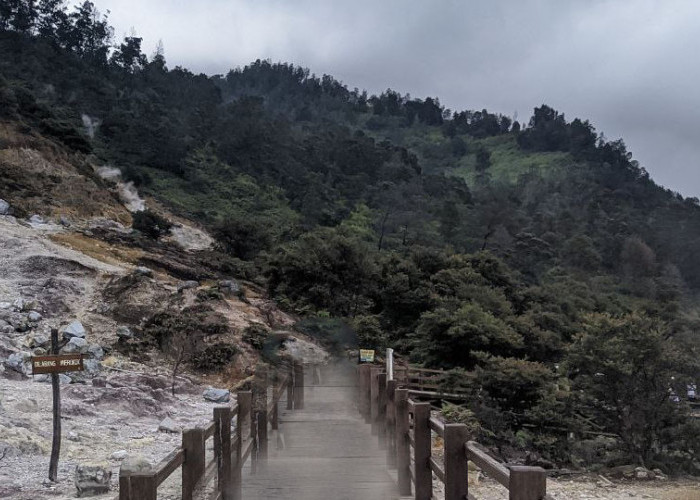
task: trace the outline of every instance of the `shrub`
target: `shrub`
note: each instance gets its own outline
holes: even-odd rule
[[[172,225],[168,220],[156,213],[150,210],[144,210],[133,214],[133,229],[137,230],[151,238],[156,239],[164,235],[168,234]]]

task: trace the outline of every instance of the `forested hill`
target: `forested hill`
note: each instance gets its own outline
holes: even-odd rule
[[[222,76],[195,75],[183,67],[168,68],[162,46],[147,58],[136,35],[114,42],[110,26],[89,1],[69,11],[61,0],[0,0],[0,120],[23,133],[42,135],[96,166],[106,164],[120,168],[127,179],[176,213],[206,225],[230,257],[231,268],[238,276],[263,283],[281,305],[304,316],[309,331],[326,331],[350,323],[366,346],[394,345],[426,365],[479,371],[483,392],[473,416],[484,439],[517,435],[521,446],[534,446],[558,459],[573,459],[571,445],[547,434],[546,428],[606,429],[619,434],[627,457],[689,464],[700,432],[685,432],[687,408],[668,397],[669,389],[681,393],[698,374],[697,293],[700,288],[700,209],[697,198],[685,198],[655,184],[620,141],[606,141],[587,120],[572,119],[543,104],[526,124],[486,111],[449,111],[436,98],[414,99],[391,90],[375,96],[291,65],[258,61]],[[20,208],[23,189],[0,159],[0,197]]]

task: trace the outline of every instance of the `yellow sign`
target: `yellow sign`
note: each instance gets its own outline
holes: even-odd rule
[[[366,349],[360,349],[360,362],[363,363],[373,363],[374,361],[375,355],[375,351],[374,350]]]

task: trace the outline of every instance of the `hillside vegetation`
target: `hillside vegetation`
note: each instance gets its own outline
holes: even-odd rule
[[[61,0],[1,0],[0,5],[0,120],[27,133],[45,137],[94,164],[115,166],[144,193],[178,214],[207,226],[239,276],[259,282],[280,305],[330,330],[350,323],[365,347],[394,346],[425,366],[477,371],[480,396],[469,404],[479,439],[522,449],[534,449],[559,462],[617,464],[633,461],[677,471],[699,471],[700,429],[682,397],[699,376],[697,292],[700,288],[700,207],[696,198],[685,198],[655,184],[620,141],[606,141],[589,122],[566,116],[543,104],[525,124],[487,111],[449,111],[436,98],[416,99],[388,90],[377,97],[292,65],[259,60],[222,76],[196,75],[181,67],[168,68],[162,46],[147,58],[136,35],[115,42],[106,19],[87,1],[69,12]],[[30,195],[17,184],[0,149],[0,196],[21,211]],[[616,440],[597,438],[568,441],[566,431],[615,433]]]

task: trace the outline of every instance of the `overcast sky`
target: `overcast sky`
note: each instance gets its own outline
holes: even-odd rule
[[[108,10],[118,38],[134,29],[144,40],[144,51],[150,55],[159,39],[163,40],[168,66],[182,65],[196,72],[221,73],[259,58],[303,65],[318,75],[330,74],[347,85],[377,93],[389,87],[415,97],[437,96],[450,110],[486,109],[528,120],[535,106],[545,102],[568,116],[587,118],[610,139],[623,138],[629,149],[656,181],[687,196],[700,196],[700,140],[695,112],[700,109],[700,28],[700,0],[511,0],[343,0],[94,0],[101,12]]]

